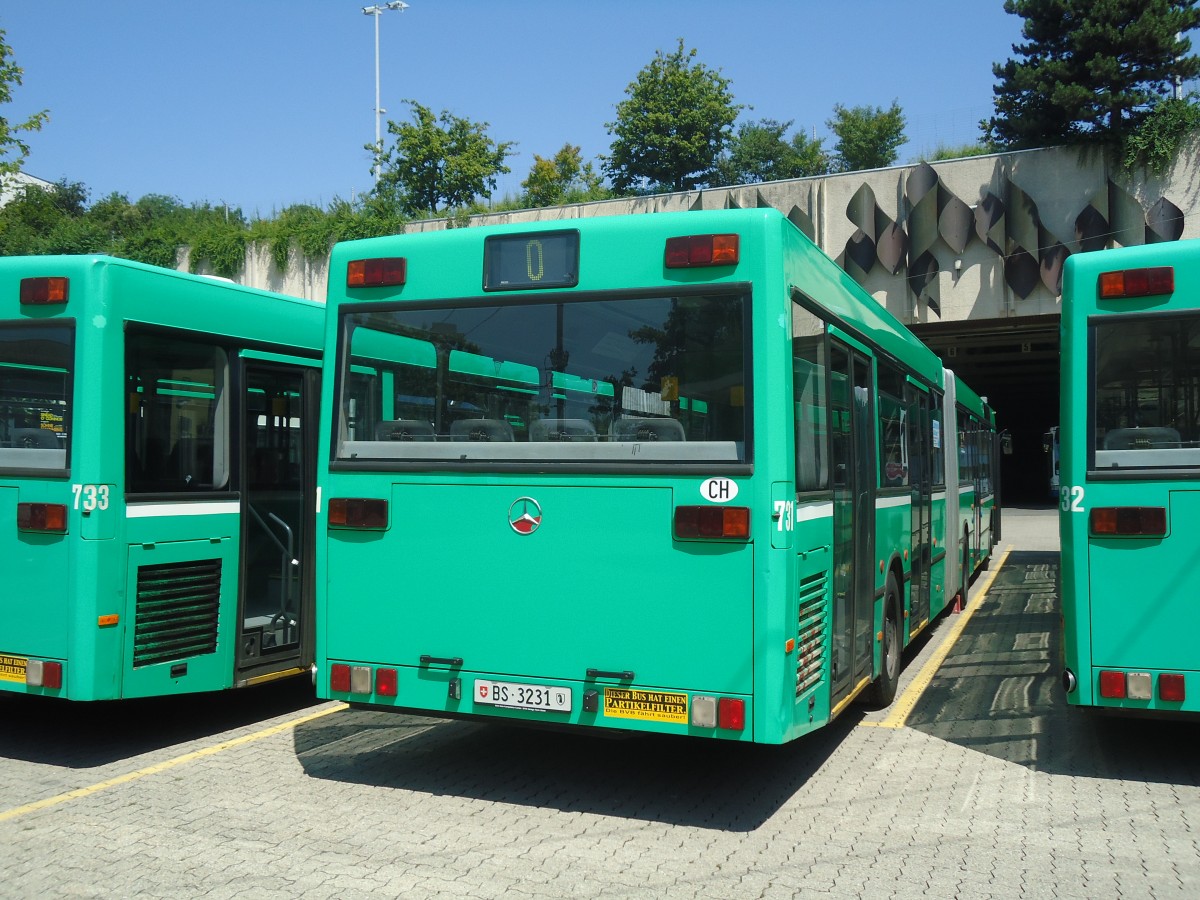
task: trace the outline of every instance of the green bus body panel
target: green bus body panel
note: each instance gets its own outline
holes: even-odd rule
[[[943,389],[945,373],[939,359],[776,210],[754,209],[593,218],[420,233],[340,243],[332,249],[325,347],[332,371],[340,338],[338,308],[345,304],[521,301],[523,292],[484,292],[484,247],[487,236],[578,231],[579,279],[574,287],[532,291],[538,298],[745,284],[750,296],[747,402],[753,402],[751,470],[717,463],[710,475],[734,478],[740,489],[734,504],[751,510],[749,543],[672,540],[673,507],[706,502],[698,490],[705,476],[685,477],[661,468],[634,475],[557,472],[553,463],[536,472],[388,471],[354,463],[323,466],[319,476],[324,501],[318,515],[318,695],[380,707],[782,743],[829,722],[834,534],[831,495],[796,498],[791,329],[794,301],[816,310],[855,348],[897,362],[923,385]],[[582,692],[618,684],[697,696],[740,697],[746,702],[746,727],[736,732],[582,712]],[[871,633],[881,632],[888,565],[898,572],[906,612],[912,547],[908,496],[883,505],[872,533],[882,566],[872,565],[876,595]],[[476,678],[572,687],[574,706],[570,714],[528,712],[474,704],[471,691]],[[669,237],[729,233],[739,235],[740,262],[712,268],[666,269],[663,254]],[[398,697],[332,692],[329,680],[332,663],[398,669]],[[326,515],[330,497],[388,500],[389,520],[386,531],[329,529]],[[408,273],[405,285],[371,288],[345,286],[349,261],[404,256]],[[535,497],[544,510],[541,526],[531,535],[517,535],[508,524],[508,507],[521,496]],[[321,453],[334,453],[335,378],[331,370],[322,386]],[[945,549],[939,524],[961,514],[956,485],[950,486],[952,501],[933,499],[934,557]],[[946,606],[941,559],[931,569],[931,617]],[[586,677],[586,668],[634,673],[631,681]],[[881,654],[876,640],[872,673],[880,671]],[[450,695],[460,677],[461,700]]]
[[[1104,316],[1189,312],[1200,307],[1200,239],[1073,254],[1065,262],[1063,286],[1059,517],[1061,551],[1062,665],[1077,678],[1077,688],[1065,696],[1071,705],[1169,712],[1200,712],[1200,646],[1195,639],[1196,599],[1200,594],[1200,558],[1196,531],[1200,524],[1200,473],[1143,471],[1128,478],[1094,477],[1087,467],[1089,317],[1099,320]],[[1089,534],[1089,514],[1096,507],[1155,506],[1167,509],[1167,534],[1160,538],[1094,537]],[[1099,674],[1102,669],[1156,675],[1167,672],[1184,675],[1186,700],[1182,703],[1161,701],[1154,689],[1150,700],[1119,700],[1100,697]],[[1161,266],[1174,267],[1174,292],[1166,296],[1100,301],[1097,295],[1098,278],[1102,272]]]
[[[463,671],[583,682],[586,668],[633,672],[639,686],[750,694],[752,673],[743,662],[752,650],[752,545],[672,544],[672,491],[668,487],[578,488],[569,484],[550,486],[425,485],[399,483],[392,488],[393,528],[371,540],[356,532],[330,531],[329,552],[340,601],[329,611],[326,625],[329,647],[355,646],[356,657],[390,665],[419,667],[421,655],[463,659]],[[542,507],[542,523],[531,535],[518,534],[509,526],[508,508],[522,496],[532,496]],[[382,557],[391,563],[381,572],[374,561]],[[456,539],[469,524],[469,541]]]
[[[71,322],[74,328],[74,363],[68,472],[33,476],[0,470],[0,555],[5,561],[5,583],[17,589],[0,591],[0,654],[63,662],[62,690],[27,689],[24,683],[0,679],[0,689],[88,700],[215,690],[233,685],[234,675],[240,515],[129,519],[125,497],[125,335],[128,328],[186,332],[235,347],[254,346],[251,358],[319,367],[324,304],[242,287],[232,283],[104,256],[48,256],[0,258],[0,324]],[[154,553],[144,548],[188,541],[208,547],[225,562],[222,583],[220,649],[211,660],[187,660],[188,676],[171,680],[132,665],[137,563]],[[58,503],[68,507],[68,534],[56,536],[17,534],[15,523],[17,502]],[[69,278],[68,303],[48,306],[20,306],[20,280],[48,276]],[[107,508],[83,511],[75,488],[84,485],[107,486]],[[100,617],[119,616],[116,624],[100,624]]]
[[[0,522],[6,523],[10,533],[5,535],[4,588],[0,593],[0,620],[3,624],[0,652],[25,656],[40,656],[61,660],[67,656],[70,637],[68,606],[72,571],[69,535],[30,533],[17,533],[15,527],[18,498],[46,496],[45,491],[32,490],[21,492],[15,487],[0,487]],[[0,681],[0,686],[8,687],[8,683]]]

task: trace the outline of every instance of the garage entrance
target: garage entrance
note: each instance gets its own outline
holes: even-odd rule
[[[1050,493],[1050,461],[1043,447],[1043,436],[1059,422],[1060,317],[1056,314],[1003,320],[963,321],[908,326],[941,358],[945,366],[955,371],[996,409],[998,427],[1012,434],[1013,454],[1002,458],[1002,502],[1006,505],[1051,505],[1055,500]]]

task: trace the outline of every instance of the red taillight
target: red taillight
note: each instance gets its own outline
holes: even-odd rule
[[[739,260],[739,236],[735,234],[708,234],[669,238],[666,243],[664,263],[667,268],[682,268],[715,266],[736,264]]]
[[[42,687],[48,689],[61,689],[62,685],[62,676],[63,668],[60,662],[47,661],[43,663],[43,672]]]
[[[1183,674],[1163,673],[1158,676],[1158,695],[1160,700],[1172,702],[1183,702],[1185,698],[1185,680]]]
[[[350,666],[345,664],[333,664],[330,668],[330,690],[334,693],[348,693],[350,690]]]
[[[17,526],[19,531],[38,532],[63,533],[67,532],[67,506],[60,504],[23,502],[17,504]]]
[[[333,528],[386,529],[388,524],[388,504],[386,500],[355,498],[335,498],[330,500],[328,506],[329,526]]]
[[[1164,536],[1167,530],[1166,507],[1096,507],[1090,511],[1090,523],[1091,533],[1096,536]]]
[[[49,305],[64,304],[68,301],[69,287],[69,279],[65,277],[37,277],[22,279],[20,283],[20,305]]]
[[[396,669],[390,668],[379,668],[376,672],[376,682],[375,689],[378,696],[395,697],[398,695],[398,674]]]
[[[745,725],[745,705],[744,700],[737,698],[720,698],[718,702],[718,727],[725,730],[742,731]]]
[[[349,262],[347,269],[347,287],[375,287],[404,285],[406,281],[406,258],[380,258],[356,260]]]
[[[1100,671],[1100,696],[1109,699],[1125,699],[1126,693],[1125,673],[1116,671]]]
[[[749,509],[745,507],[727,506],[680,506],[675,509],[674,520],[675,537],[682,538],[726,539],[744,540],[749,538]]]
[[[1100,299],[1114,299],[1133,298],[1171,294],[1174,290],[1174,277],[1173,266],[1134,269],[1101,273],[1098,279],[1098,295]]]

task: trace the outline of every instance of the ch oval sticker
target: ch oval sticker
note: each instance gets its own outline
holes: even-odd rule
[[[735,499],[738,493],[738,484],[731,479],[714,477],[705,480],[700,486],[701,496],[706,500],[713,503],[726,503]]]

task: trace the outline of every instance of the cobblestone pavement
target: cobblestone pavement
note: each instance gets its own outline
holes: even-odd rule
[[[761,897],[1200,897],[1200,728],[1192,724],[1098,720],[1067,708],[1057,687],[1056,534],[1052,511],[1019,510],[1005,520],[1005,562],[975,584],[967,614],[946,616],[908,658],[901,691],[950,650],[903,722],[902,711],[852,712],[818,734],[779,748],[647,738],[612,739],[356,711],[314,701],[303,686],[285,685],[215,697],[78,707],[0,699],[0,897],[95,896],[206,897]]]

